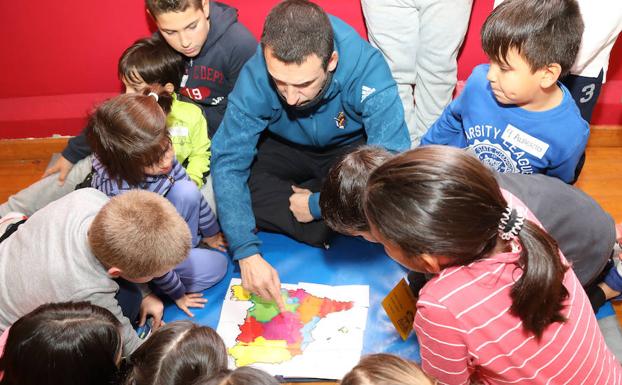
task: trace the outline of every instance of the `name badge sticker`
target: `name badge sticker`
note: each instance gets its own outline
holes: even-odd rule
[[[416,305],[417,299],[410,289],[408,283],[402,278],[398,283],[384,299],[382,305],[386,313],[403,340],[406,340],[412,331],[414,318],[416,311]]]
[[[549,144],[544,142],[509,124],[508,124],[501,137],[505,141],[540,159],[544,156],[549,147]]]
[[[185,73],[182,77],[182,78],[181,82],[180,87],[185,87],[188,79],[188,75],[186,74]]]
[[[187,137],[189,132],[188,128],[184,126],[174,126],[169,128],[169,132],[170,136],[177,137]]]

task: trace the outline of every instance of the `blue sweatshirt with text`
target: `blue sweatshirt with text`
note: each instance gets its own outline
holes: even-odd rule
[[[528,174],[539,173],[555,177],[569,183],[574,180],[576,167],[585,149],[589,135],[589,125],[581,116],[578,108],[566,87],[557,82],[563,93],[563,99],[559,105],[546,111],[529,111],[518,106],[501,104],[495,98],[489,82],[486,78],[489,65],[480,65],[474,69],[461,94],[448,106],[422,139],[421,144],[441,144],[467,148],[472,152],[484,163],[499,172]]]

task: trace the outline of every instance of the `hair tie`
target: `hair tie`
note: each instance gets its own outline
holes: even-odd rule
[[[501,238],[505,240],[510,240],[516,238],[520,232],[523,226],[524,222],[524,216],[515,209],[509,206],[507,206],[502,216],[498,227]]]
[[[153,92],[149,92],[148,96],[152,96],[156,101],[157,102],[159,101],[159,97],[157,93]]]

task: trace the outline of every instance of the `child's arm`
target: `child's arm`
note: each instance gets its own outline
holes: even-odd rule
[[[466,147],[466,142],[464,136],[464,131],[462,123],[463,100],[465,92],[463,92],[458,98],[453,101],[446,107],[441,115],[433,125],[428,130],[421,140],[421,145],[429,145],[433,144],[442,145],[449,145],[457,147]]]
[[[177,272],[172,270],[162,276],[154,279],[151,282],[158,287],[165,294],[175,301],[176,305],[189,316],[193,318],[193,314],[188,309],[192,307],[197,308],[203,308],[207,300],[202,298],[202,294],[198,293],[198,294],[193,293],[187,294],[186,289]]]
[[[544,173],[549,176],[556,177],[569,184],[574,183],[578,164],[585,150],[585,149],[589,135],[589,130],[586,130],[584,134],[577,143],[570,151],[570,155],[567,155],[564,159],[558,160],[558,163],[553,163],[551,167],[545,170]]]
[[[64,184],[65,179],[75,163],[85,158],[92,153],[91,149],[87,141],[83,131],[76,137],[69,139],[67,145],[56,162],[50,168],[46,169],[42,177],[44,177],[58,172],[59,174],[58,180],[61,185]]]
[[[456,321],[454,315],[444,306],[435,301],[428,303],[429,297],[422,297],[418,299],[414,326],[420,346],[421,361],[422,369],[429,375],[437,379],[442,384],[469,384],[471,373],[468,363],[470,358],[468,350],[464,340],[464,335]]]
[[[207,123],[200,109],[197,108],[197,118],[195,124],[189,128],[189,134],[191,151],[188,157],[188,164],[186,168],[186,171],[191,180],[195,182],[200,189],[203,184],[203,176],[209,169],[209,162],[211,153],[210,148],[211,143],[208,137],[207,131],[208,133]]]

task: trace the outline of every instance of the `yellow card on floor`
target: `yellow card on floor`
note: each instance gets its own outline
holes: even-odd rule
[[[416,305],[417,299],[410,289],[405,279],[401,279],[398,283],[384,299],[382,302],[382,306],[403,340],[407,339],[412,330],[412,326],[416,309]]]

